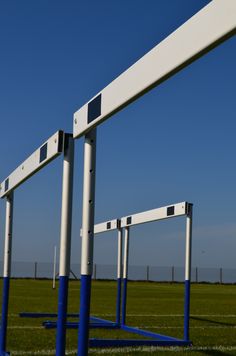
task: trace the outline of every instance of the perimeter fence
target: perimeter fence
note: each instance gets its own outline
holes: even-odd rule
[[[133,265],[129,267],[129,280],[140,281],[178,282],[184,281],[184,267],[172,266],[141,266]],[[191,273],[192,281],[198,283],[206,282],[207,283],[236,283],[236,269],[217,267],[213,268],[193,267]],[[38,279],[42,278],[51,279],[53,276],[53,263],[37,262],[12,262],[12,278],[29,278]],[[94,264],[93,279],[100,280],[106,279],[107,280],[116,280],[116,265],[110,265]],[[80,264],[71,264],[71,272],[70,279],[80,279]],[[3,263],[0,261],[0,271],[3,271]],[[58,263],[55,270],[58,271]]]

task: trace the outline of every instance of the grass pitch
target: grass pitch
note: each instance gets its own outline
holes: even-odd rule
[[[175,354],[182,355],[188,353],[192,355],[236,355],[236,285],[229,285],[192,284],[190,334],[193,344],[193,348],[168,348],[146,347],[114,349],[91,349],[90,353],[96,355],[102,354],[113,355],[139,355],[158,354],[171,355]],[[11,280],[7,350],[11,351],[11,355],[55,355],[55,330],[46,330],[40,325],[44,319],[24,319],[18,317],[18,313],[23,311],[30,312],[57,312],[57,297],[58,287],[53,291],[51,281],[41,280]],[[128,286],[127,324],[163,334],[183,338],[183,298],[184,288],[183,284],[178,284],[143,282],[130,282]],[[101,317],[106,319],[115,320],[116,283],[111,281],[95,281],[92,285],[92,302],[91,309],[92,315]],[[123,338],[138,338],[138,336],[118,330],[100,330],[90,330],[90,337]],[[79,282],[72,281],[70,285],[69,300],[69,313],[77,313],[79,309]],[[67,330],[67,355],[76,355],[78,330]]]

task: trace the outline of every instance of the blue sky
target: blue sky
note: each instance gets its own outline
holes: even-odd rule
[[[96,222],[102,221],[169,204],[186,200],[194,204],[193,265],[206,266],[235,267],[236,231],[236,201],[235,190],[236,172],[234,154],[236,147],[235,99],[236,59],[235,38],[232,38],[128,107],[100,126],[98,130],[96,202]],[[203,0],[136,0],[102,1],[22,0],[3,0],[0,5],[0,116],[1,120],[0,161],[0,177],[1,181],[44,141],[60,128],[71,133],[73,113],[93,96],[174,30],[210,1]],[[53,246],[59,242],[61,178],[62,160],[59,158],[15,191],[13,259],[20,261],[51,261],[53,257]],[[184,218],[171,221],[151,224],[134,229],[131,234],[131,263],[139,265],[183,265],[184,247]],[[83,156],[83,139],[76,141],[74,190],[72,262],[80,262],[80,239]],[[96,238],[95,246],[95,262],[111,264],[116,260],[116,238],[113,234]],[[3,257],[5,201],[0,201],[0,252]]]

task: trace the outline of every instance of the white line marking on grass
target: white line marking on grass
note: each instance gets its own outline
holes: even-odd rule
[[[191,331],[193,329],[232,329],[236,328],[236,326],[234,325],[230,325],[228,326],[196,326],[190,327]],[[150,325],[152,326],[136,326],[136,328],[143,329],[183,329],[183,326],[154,326]]]
[[[126,347],[122,348],[102,349],[98,350],[92,349],[93,350],[90,349],[89,353],[104,354],[121,353],[138,352],[150,353],[165,352],[173,352],[194,351],[223,351],[221,352],[230,351],[234,351],[236,350],[236,346],[226,346],[220,345],[218,346],[194,347],[156,347],[152,346],[148,347],[147,346],[141,347]]]
[[[44,327],[42,326],[8,326],[8,329],[42,329],[43,331]]]
[[[127,317],[184,317],[184,315],[182,314],[126,314]],[[236,318],[236,314],[197,314],[191,314],[190,317],[209,317],[226,318]],[[116,315],[114,314],[97,314],[93,316],[102,316],[113,317]]]
[[[152,346],[148,347],[147,346],[139,347],[134,347],[114,348],[92,349],[89,350],[89,355],[94,353],[99,354],[107,354],[118,353],[122,354],[132,352],[156,353],[157,352],[172,352],[195,351],[219,351],[223,352],[230,351],[236,351],[236,346],[229,346],[217,345],[219,346],[187,347],[156,347]],[[26,355],[32,356],[37,355],[55,355],[55,349],[53,350],[47,350],[25,351],[18,351],[20,350],[11,351],[11,355],[21,356]],[[68,350],[65,355],[77,355],[77,350]]]

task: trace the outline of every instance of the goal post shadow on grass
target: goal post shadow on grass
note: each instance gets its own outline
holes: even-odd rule
[[[81,254],[81,283],[80,314],[78,344],[78,356],[87,356],[89,346],[104,346],[103,340],[89,340],[89,325],[91,290],[91,280],[93,264],[93,251],[94,237],[93,233],[95,202],[96,149],[96,134],[97,126],[141,96],[160,84],[235,34],[236,24],[236,0],[225,1],[213,0],[150,51],[97,94],[74,114],[73,125],[73,135],[75,139],[84,136],[84,167],[83,190],[82,223],[83,232]],[[139,345],[138,339],[129,341],[120,342],[119,346],[125,345]],[[108,340],[105,346],[109,346]]]
[[[13,196],[15,189],[53,160],[63,153],[62,193],[61,208],[60,254],[60,265],[58,309],[58,325],[56,339],[56,347],[60,355],[64,355],[65,343],[65,325],[67,310],[68,284],[70,260],[71,240],[72,204],[73,178],[74,154],[74,141],[72,134],[66,133],[60,130],[53,135],[8,176],[1,184],[0,189],[0,198],[6,197],[5,245],[4,250],[3,284],[2,303],[2,310],[0,336],[0,356],[9,355],[11,354],[6,350],[7,346],[7,335],[8,309],[11,273],[12,239],[13,215]]]

